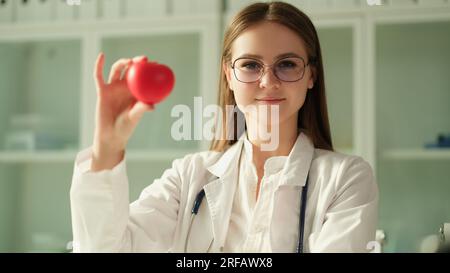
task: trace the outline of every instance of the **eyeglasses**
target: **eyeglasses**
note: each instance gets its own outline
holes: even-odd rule
[[[304,76],[306,68],[310,63],[306,64],[302,57],[291,57],[283,58],[271,65],[265,65],[260,61],[255,59],[249,58],[239,58],[234,61],[231,67],[237,80],[244,83],[251,83],[259,81],[265,73],[265,67],[271,68],[273,72],[277,79],[281,81],[288,82],[295,82],[301,80]]]

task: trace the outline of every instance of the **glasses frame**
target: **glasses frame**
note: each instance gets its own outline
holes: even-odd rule
[[[235,77],[239,82],[246,83],[254,83],[260,81],[261,79],[267,72],[266,68],[271,68],[272,72],[278,80],[282,81],[283,82],[297,82],[303,79],[305,74],[306,68],[308,65],[309,67],[312,62],[310,60],[307,64],[305,61],[302,57],[292,56],[293,57],[288,57],[282,58],[270,65],[266,65],[259,60],[254,58],[244,57],[238,58],[232,62],[231,68],[233,69],[233,73]],[[301,59],[304,65],[303,70],[303,72],[301,76],[298,80],[290,81],[283,80],[279,78],[277,74],[275,72],[274,66],[281,61],[285,60],[286,59],[293,59],[291,58]],[[238,69],[235,65],[237,61],[243,59],[253,60],[259,63],[263,66],[263,69],[258,79],[257,80],[248,82],[239,80],[239,79],[236,74],[236,69]]]

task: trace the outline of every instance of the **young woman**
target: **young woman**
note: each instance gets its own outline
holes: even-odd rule
[[[96,128],[93,147],[81,152],[76,160],[71,191],[72,220],[75,252],[333,252],[368,252],[374,240],[377,222],[378,190],[371,168],[362,158],[333,152],[327,113],[323,66],[320,45],[316,31],[310,19],[295,7],[281,2],[254,4],[245,8],[235,16],[224,37],[219,95],[219,103],[228,120],[237,118],[225,110],[227,106],[236,107],[244,118],[246,131],[239,135],[232,124],[224,122],[221,135],[213,141],[211,150],[188,155],[173,162],[172,166],[142,192],[139,199],[130,204],[128,198],[128,182],[124,157],[127,142],[144,112],[152,111],[154,107],[137,102],[131,97],[121,76],[132,60],[127,59],[119,60],[112,66],[109,82],[105,83],[102,76],[104,56],[100,55],[96,64],[96,78],[98,93]],[[249,109],[270,108],[265,114]],[[265,130],[270,133],[270,140],[259,133]],[[265,145],[274,140],[276,144],[269,150]]]

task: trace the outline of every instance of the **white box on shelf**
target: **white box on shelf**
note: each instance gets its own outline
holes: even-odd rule
[[[1,0],[0,3],[0,23],[3,23],[12,22],[13,18],[13,1],[18,1],[16,0]]]
[[[153,17],[162,17],[167,15],[167,0],[151,0],[153,1],[145,0],[126,0],[126,7],[125,5],[126,13],[126,18],[145,18],[149,19]]]
[[[52,20],[53,8],[54,6],[52,1],[48,0],[17,0],[16,6],[17,14],[17,22],[43,22]]]
[[[21,130],[17,131],[9,132],[5,137],[5,144],[4,146],[6,150],[54,150],[63,149],[65,142],[58,137],[50,134],[44,133],[39,133],[32,130]]]
[[[69,21],[74,20],[75,16],[75,10],[76,4],[75,6],[72,2],[68,2],[67,0],[54,0],[54,4],[55,16],[54,15],[55,20],[60,21]]]
[[[221,4],[220,0],[172,0],[172,6],[173,14],[179,15],[182,14],[216,14],[220,12]]]
[[[18,131],[16,132],[9,132],[5,137],[4,149],[7,150],[22,150],[28,151],[35,150],[35,136],[34,132],[30,131]]]
[[[361,5],[364,6],[370,6],[368,7],[377,6],[383,6],[388,5],[390,0],[361,0]]]
[[[81,0],[80,6],[79,4],[78,7],[78,15],[79,13],[78,19],[81,20],[93,20],[97,19],[98,1],[96,0]]]
[[[118,19],[122,17],[124,6],[124,1],[122,0],[101,0],[100,5],[101,13],[101,17],[104,19]]]

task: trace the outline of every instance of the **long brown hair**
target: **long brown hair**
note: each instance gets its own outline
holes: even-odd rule
[[[308,57],[313,68],[313,73],[315,82],[313,88],[308,92],[304,103],[298,113],[298,122],[297,127],[306,133],[310,138],[316,148],[329,150],[333,150],[328,117],[325,90],[324,73],[322,59],[321,49],[317,33],[313,24],[307,15],[295,7],[287,3],[279,2],[270,2],[268,3],[256,3],[248,6],[239,12],[233,19],[226,32],[224,37],[221,61],[221,67],[219,87],[219,104],[226,121],[232,118],[234,121],[234,128],[230,128],[226,122],[221,123],[222,130],[220,131],[221,137],[213,139],[210,150],[222,152],[226,150],[237,141],[237,117],[232,113],[233,117],[227,116],[230,113],[226,111],[226,105],[236,105],[234,95],[228,85],[223,65],[231,61],[231,50],[232,44],[240,34],[250,27],[263,21],[268,21],[277,23],[285,26],[292,30],[299,35],[305,43]],[[233,136],[230,140],[230,130],[234,132]]]

